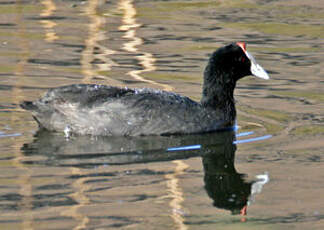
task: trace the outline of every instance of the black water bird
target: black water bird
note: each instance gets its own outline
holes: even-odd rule
[[[120,88],[111,86],[90,84],[77,84],[50,89],[44,97],[34,102],[25,101],[21,105],[23,109],[30,110],[40,127],[52,131],[71,133],[86,135],[119,136],[158,135],[186,134],[210,132],[234,126],[236,115],[234,96],[234,89],[238,80],[246,76],[251,75],[265,79],[270,78],[264,69],[256,63],[252,55],[247,52],[245,43],[238,42],[220,48],[212,54],[205,69],[201,103],[196,102],[187,97],[170,92],[151,89],[136,89]]]

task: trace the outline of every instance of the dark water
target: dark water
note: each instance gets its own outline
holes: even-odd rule
[[[298,0],[280,1],[253,0],[237,1],[133,1],[129,0],[111,1],[44,0],[40,1],[26,0],[0,2],[0,214],[0,229],[245,229],[324,229],[323,121],[324,3],[320,0],[302,1]],[[169,137],[73,137],[67,138],[62,135],[40,132],[30,114],[19,108],[20,101],[37,99],[47,88],[74,83],[96,83],[132,87],[149,87],[173,91],[200,100],[202,72],[210,53],[217,48],[233,41],[246,41],[248,49],[270,74],[271,80],[263,81],[249,77],[240,81],[235,92],[238,112],[238,130],[212,134]]]

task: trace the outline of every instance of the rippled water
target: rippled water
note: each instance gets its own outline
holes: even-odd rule
[[[302,1],[298,0],[185,1],[121,0],[117,1],[35,0],[0,1],[0,223],[1,229],[241,229],[324,229],[323,124],[324,3],[319,0]],[[210,53],[217,48],[232,41],[246,41],[249,50],[270,74],[270,81],[262,81],[249,77],[240,81],[235,92],[238,112],[238,130],[213,134],[169,137],[116,137],[110,138],[74,137],[67,138],[60,134],[40,132],[30,114],[19,108],[20,101],[38,99],[47,88],[74,83],[96,83],[132,87],[151,87],[177,92],[199,101],[201,92],[202,72]]]

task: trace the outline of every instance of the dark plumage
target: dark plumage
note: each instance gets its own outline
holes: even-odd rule
[[[67,130],[71,133],[97,135],[161,135],[211,132],[233,126],[236,114],[233,93],[237,80],[251,74],[267,79],[268,77],[264,70],[256,64],[253,58],[245,49],[245,43],[236,43],[220,48],[212,54],[204,73],[204,79],[201,103],[196,102],[188,98],[174,93],[150,89],[130,89],[101,85],[81,84],[66,86],[50,89],[44,97],[34,102],[23,102],[21,106],[25,109],[31,111],[35,119],[42,128],[54,131],[62,131]]]

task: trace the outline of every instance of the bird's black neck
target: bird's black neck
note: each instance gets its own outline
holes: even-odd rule
[[[211,59],[204,72],[204,79],[202,96],[201,103],[205,108],[214,109],[212,110],[220,111],[224,113],[224,117],[229,121],[234,122],[236,115],[234,96],[233,95],[236,82],[232,80],[235,77],[229,76],[233,73],[225,71],[222,71],[222,68],[217,68],[211,57]]]

